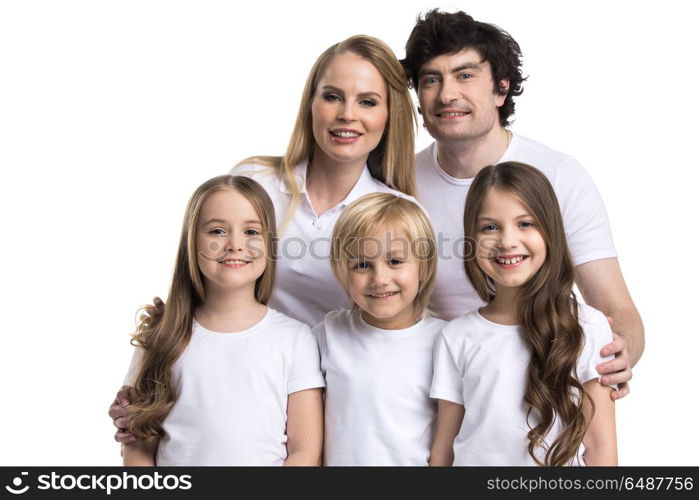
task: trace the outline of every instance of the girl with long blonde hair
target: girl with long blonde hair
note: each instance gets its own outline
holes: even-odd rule
[[[132,388],[129,430],[139,441],[124,446],[124,465],[315,465],[319,463],[322,446],[322,414],[321,389],[324,385],[315,342],[308,326],[267,307],[274,280],[275,266],[275,218],[271,201],[260,185],[247,177],[224,175],[205,182],[193,194],[186,210],[172,282],[166,304],[158,298],[145,309],[133,339],[136,350],[127,382]]]
[[[480,170],[473,182],[465,205],[464,226],[467,243],[465,266],[468,277],[481,298],[487,303],[484,307],[454,320],[445,327],[436,344],[431,395],[439,404],[438,424],[430,461],[432,465],[617,465],[614,403],[610,396],[611,388],[601,385],[595,366],[605,360],[598,352],[613,339],[610,327],[603,313],[577,301],[573,292],[574,268],[566,242],[560,209],[552,186],[539,170],[521,163],[507,162]]]

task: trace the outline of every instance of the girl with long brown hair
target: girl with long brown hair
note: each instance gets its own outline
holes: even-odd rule
[[[434,465],[617,465],[614,403],[610,397],[611,389],[600,384],[595,366],[605,360],[599,354],[601,347],[613,340],[610,327],[603,313],[577,301],[573,291],[574,269],[566,242],[560,211],[552,186],[539,170],[521,163],[508,162],[484,168],[474,179],[465,205],[464,224],[467,247],[465,265],[467,275],[480,296],[487,304],[482,308],[454,320],[445,327],[436,343],[431,397],[438,400],[438,424],[429,462]]]
[[[185,215],[174,272],[167,303],[155,298],[154,305],[146,306],[133,340],[136,350],[127,382],[133,389],[128,429],[139,441],[123,446],[124,465],[319,465],[322,446],[322,412],[321,389],[324,385],[316,344],[309,327],[266,306],[274,283],[275,221],[272,203],[262,187],[247,177],[225,175],[211,179],[200,186],[191,197]]]

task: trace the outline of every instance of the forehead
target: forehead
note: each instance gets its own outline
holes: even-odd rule
[[[355,250],[363,257],[385,255],[391,253],[410,251],[410,239],[405,231],[397,226],[393,225],[382,225],[366,235],[357,238],[353,244]]]
[[[345,52],[332,57],[325,68],[319,76],[317,87],[320,88],[327,85],[333,86],[351,92],[375,92],[385,95],[387,89],[385,80],[377,68],[368,60],[356,54],[349,52]]]
[[[495,219],[515,217],[526,214],[530,214],[530,210],[520,199],[512,193],[497,189],[490,189],[484,198],[478,216],[491,218]]]
[[[420,69],[419,73],[432,72],[449,73],[460,67],[467,65],[470,66],[476,66],[483,70],[490,72],[490,65],[488,61],[484,61],[481,53],[475,49],[471,48],[466,48],[455,53],[443,54],[430,59],[424,63]]]
[[[228,188],[211,193],[205,200],[202,205],[199,217],[200,222],[204,223],[208,220],[214,218],[234,222],[242,220],[246,221],[251,220],[259,220],[259,216],[252,204],[244,195],[233,189]]]

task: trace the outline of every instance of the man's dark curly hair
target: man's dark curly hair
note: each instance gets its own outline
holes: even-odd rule
[[[469,48],[478,51],[483,60],[490,63],[494,84],[494,92],[503,95],[507,94],[504,104],[499,108],[500,123],[504,126],[509,125],[509,119],[514,112],[515,105],[513,98],[523,93],[522,83],[526,79],[521,73],[522,55],[518,43],[505,31],[494,25],[477,21],[464,12],[447,13],[434,8],[418,19],[406,45],[406,57],[401,61],[405,69],[409,83],[417,92],[419,71],[425,63],[435,57],[446,54],[454,54]],[[509,80],[509,88],[506,92],[498,85],[503,78]]]

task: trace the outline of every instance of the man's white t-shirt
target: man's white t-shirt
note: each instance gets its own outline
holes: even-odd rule
[[[375,192],[390,193],[414,201],[416,199],[389,187],[372,177],[367,166],[345,199],[319,216],[314,211],[306,190],[306,177],[308,161],[298,163],[294,170],[300,193],[300,198],[290,222],[279,236],[275,286],[268,304],[281,312],[312,326],[319,324],[328,312],[352,307],[345,291],[336,280],[332,272],[329,259],[332,230],[345,207],[362,196]],[[286,181],[276,168],[250,164],[244,164],[234,168],[230,173],[234,175],[245,175],[259,182],[265,189],[274,204],[278,230],[284,220],[291,198],[291,191]]]
[[[194,321],[190,343],[172,368],[178,395],[177,401],[163,423],[165,435],[159,442],[156,460],[158,466],[175,465],[184,466],[282,465],[287,457],[286,441],[287,401],[290,394],[307,389],[324,387],[325,383],[319,367],[319,355],[316,342],[307,325],[269,308],[264,318],[250,329],[229,333],[213,332]],[[136,353],[125,385],[133,385],[138,356]]]
[[[344,310],[327,313],[324,322],[313,328],[321,353],[321,369],[326,378],[324,465],[337,466],[388,465],[427,466],[436,415],[436,406],[429,396],[432,373],[432,358],[435,338],[445,322],[435,318],[424,318],[409,328],[397,330],[385,330],[369,325],[361,316],[361,312]]]
[[[466,197],[473,178],[463,179],[451,177],[438,164],[436,142],[416,155],[417,200],[428,212],[436,234],[439,258],[435,293],[431,297],[430,309],[445,319],[450,320],[484,305],[466,276],[463,261],[465,253],[463,218]],[[590,177],[581,165],[573,158],[514,133],[510,144],[499,162],[514,161],[528,164],[542,171],[552,184],[560,205],[567,240],[575,266],[599,259],[616,257],[610,226],[602,199]]]
[[[454,443],[454,465],[528,466],[537,464],[528,453],[529,442],[527,435],[530,429],[527,423],[528,407],[524,401],[530,353],[516,325],[503,325],[490,322],[476,310],[450,322],[445,326],[436,341],[434,359],[434,375],[430,394],[432,398],[446,400],[465,406],[465,415],[459,432]],[[577,363],[576,374],[581,384],[599,377],[595,366],[614,357],[601,357],[599,353],[602,347],[612,341],[612,333],[606,317],[600,312],[584,304],[579,304],[579,320],[585,335],[585,344]],[[561,421],[557,418],[545,441],[550,445],[561,432]],[[570,465],[583,465],[582,456],[584,449],[581,444],[578,456]],[[538,458],[543,461],[545,453],[537,453]],[[535,424],[531,415],[529,423]]]

